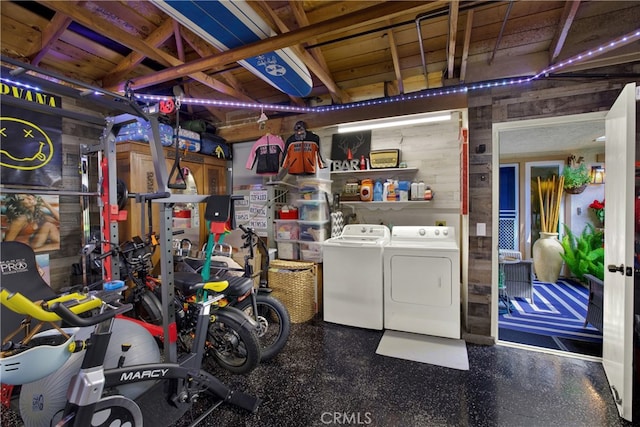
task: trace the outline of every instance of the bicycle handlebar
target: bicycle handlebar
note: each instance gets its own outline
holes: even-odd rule
[[[118,307],[113,307],[106,311],[96,315],[86,318],[81,317],[75,314],[64,305],[58,302],[56,302],[50,305],[49,309],[58,315],[63,320],[67,322],[72,326],[82,327],[95,325],[114,317],[118,314],[126,312],[133,308],[133,304],[124,304]]]

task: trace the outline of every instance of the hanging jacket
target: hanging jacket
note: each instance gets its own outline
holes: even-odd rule
[[[319,136],[307,130],[303,140],[298,140],[295,135],[290,136],[287,140],[285,148],[285,157],[283,161],[282,167],[288,169],[288,173],[292,175],[308,175],[315,174],[317,168],[324,168],[326,167],[320,154],[319,143]]]
[[[246,164],[246,169],[251,169],[256,165],[256,173],[260,175],[276,175],[279,171],[281,155],[284,153],[284,142],[279,135],[266,134],[256,141],[253,146],[249,157]]]

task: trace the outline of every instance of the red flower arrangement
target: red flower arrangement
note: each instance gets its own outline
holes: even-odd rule
[[[597,217],[602,224],[604,224],[605,214],[605,202],[604,198],[601,202],[597,200],[594,200],[589,206],[589,208],[593,209]]]

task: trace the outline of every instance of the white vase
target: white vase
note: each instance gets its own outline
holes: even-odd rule
[[[558,279],[562,266],[563,260],[560,255],[564,253],[561,243],[557,239],[558,233],[540,232],[540,238],[534,242],[533,249],[533,257],[535,273],[539,281],[551,283],[556,283]]]

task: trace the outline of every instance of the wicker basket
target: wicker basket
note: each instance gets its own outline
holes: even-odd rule
[[[268,277],[269,286],[273,291],[271,295],[279,300],[285,305],[289,312],[292,323],[301,323],[310,320],[315,314],[315,302],[316,268],[315,263],[311,262],[288,261],[284,260],[274,260],[270,262]]]

